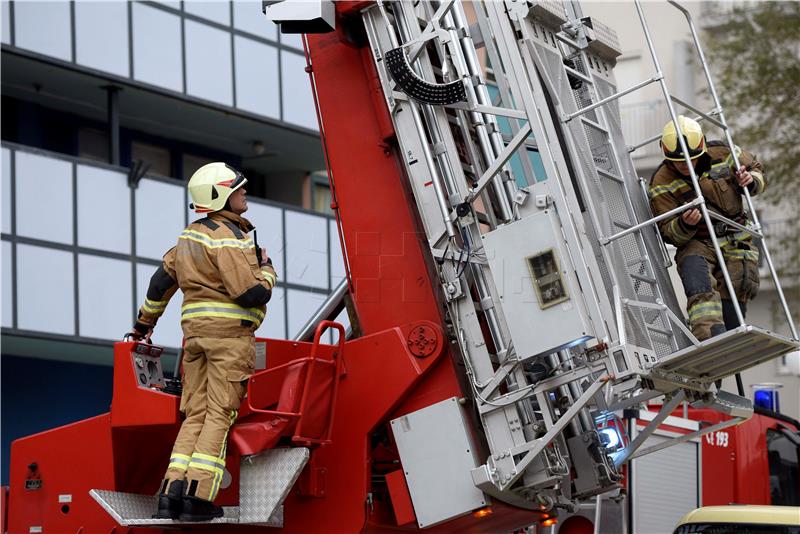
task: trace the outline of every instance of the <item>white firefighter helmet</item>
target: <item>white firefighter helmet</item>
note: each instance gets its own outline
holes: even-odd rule
[[[192,201],[190,208],[194,209],[196,213],[207,213],[222,210],[231,194],[246,183],[247,179],[237,170],[223,162],[215,162],[204,165],[193,174],[188,183],[188,188]]]

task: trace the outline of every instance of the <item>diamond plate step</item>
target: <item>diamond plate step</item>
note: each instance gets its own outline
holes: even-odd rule
[[[240,506],[223,507],[224,516],[204,523],[245,524],[283,528],[283,502],[302,471],[310,456],[310,449],[297,447],[268,450],[258,455],[243,458],[240,469]],[[157,508],[157,497],[153,495],[144,495],[104,490],[92,489],[89,493],[120,525],[148,527],[153,526],[184,526],[195,525],[201,523],[183,523],[177,520],[151,518]]]
[[[652,369],[656,371],[665,371],[698,379],[708,382],[727,377],[771,359],[779,357],[800,347],[800,343],[763,329],[748,324],[701,342],[699,346],[691,346],[664,358]]]

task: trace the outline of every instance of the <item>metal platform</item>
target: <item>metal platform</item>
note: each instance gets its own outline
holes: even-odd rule
[[[701,342],[698,346],[691,346],[666,357],[651,369],[655,371],[663,371],[697,379],[705,382],[709,382],[727,377],[797,349],[800,343],[782,336],[748,324]]]
[[[204,523],[237,524],[244,524],[283,528],[283,502],[302,471],[310,456],[309,448],[284,448],[270,450],[258,455],[244,458],[240,470],[240,506],[223,507],[224,516]],[[181,527],[198,524],[181,522],[177,520],[152,519],[157,507],[157,496],[92,489],[89,493],[121,526],[156,527],[174,526]]]

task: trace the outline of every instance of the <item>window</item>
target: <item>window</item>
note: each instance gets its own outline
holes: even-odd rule
[[[332,214],[333,213],[330,206],[332,201],[332,196],[329,183],[325,175],[316,173],[311,175],[311,209],[319,213],[328,214]]]
[[[184,11],[215,22],[226,25],[230,25],[230,4],[226,1],[189,1],[184,3]]]
[[[770,477],[771,504],[776,505],[800,506],[800,471],[798,463],[800,462],[800,448],[790,440],[788,434],[789,430],[778,430],[768,429],[766,434]]]
[[[78,254],[78,270],[79,336],[95,338],[108,338],[117,333],[122,334],[130,328],[132,316],[132,296],[131,287],[132,267],[131,262],[85,254]]]
[[[293,53],[281,52],[282,73],[283,117],[284,121],[302,126],[310,129],[317,130],[318,126],[309,77],[305,71],[306,63],[305,57]]]
[[[71,60],[71,24],[70,4],[66,2],[14,2],[15,46],[67,61]]]
[[[75,2],[76,62],[86,66],[126,77],[129,75],[128,30],[128,7],[126,2]]]
[[[185,24],[186,42],[186,93],[197,97],[231,106],[233,102],[231,43],[230,33],[193,21],[186,20]],[[245,65],[241,68],[252,68],[252,65]]]
[[[183,179],[187,181],[191,178],[192,174],[201,167],[216,160],[190,154],[183,154]]]
[[[82,158],[105,163],[109,161],[109,141],[108,134],[102,130],[91,128],[80,128],[78,132],[78,156]]]
[[[287,260],[285,282],[327,289],[329,282],[328,276],[327,223],[324,218],[314,215],[293,211],[286,211],[285,216],[286,248],[286,256]]]
[[[18,329],[29,330],[68,335],[75,335],[75,323],[73,254],[69,252],[36,246],[18,244],[16,261],[17,265],[18,319]]]
[[[77,207],[78,241],[79,246],[127,254],[131,252],[130,211],[130,190],[127,183],[127,177],[123,173],[86,165],[77,165]]]
[[[71,163],[63,160],[20,151],[15,151],[16,205],[16,229],[18,235],[38,239],[66,244],[73,244],[72,178],[73,170]],[[48,217],[41,217],[44,212]]]
[[[236,35],[235,40],[236,82],[236,106],[241,109],[269,117],[279,118],[280,114],[279,82],[278,71],[278,48]]]
[[[133,141],[131,145],[131,158],[132,162],[139,160],[150,167],[145,174],[172,177],[172,161],[170,152],[168,149],[144,142],[138,141]]]
[[[2,1],[2,13],[0,16],[2,24],[2,43],[6,44],[10,44],[10,3],[7,1]]]
[[[264,16],[261,10],[261,1],[252,1],[234,0],[233,4],[234,14],[234,25],[237,29],[258,35],[264,38],[272,40],[277,40],[277,26],[271,21]]]
[[[133,73],[134,79],[176,91],[183,91],[183,86],[181,32],[181,22],[179,17],[159,9],[144,5],[135,1],[132,6],[133,12]]]

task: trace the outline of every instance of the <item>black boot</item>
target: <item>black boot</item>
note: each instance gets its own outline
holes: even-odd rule
[[[166,479],[158,496],[158,507],[157,511],[152,517],[156,519],[177,519],[182,511],[182,501],[184,490],[184,480],[176,480],[169,483]],[[165,494],[163,490],[168,485],[169,487]]]
[[[221,507],[213,504],[213,502],[187,495],[183,499],[183,508],[179,517],[180,521],[193,522],[209,521],[218,517],[222,517],[224,513]]]

